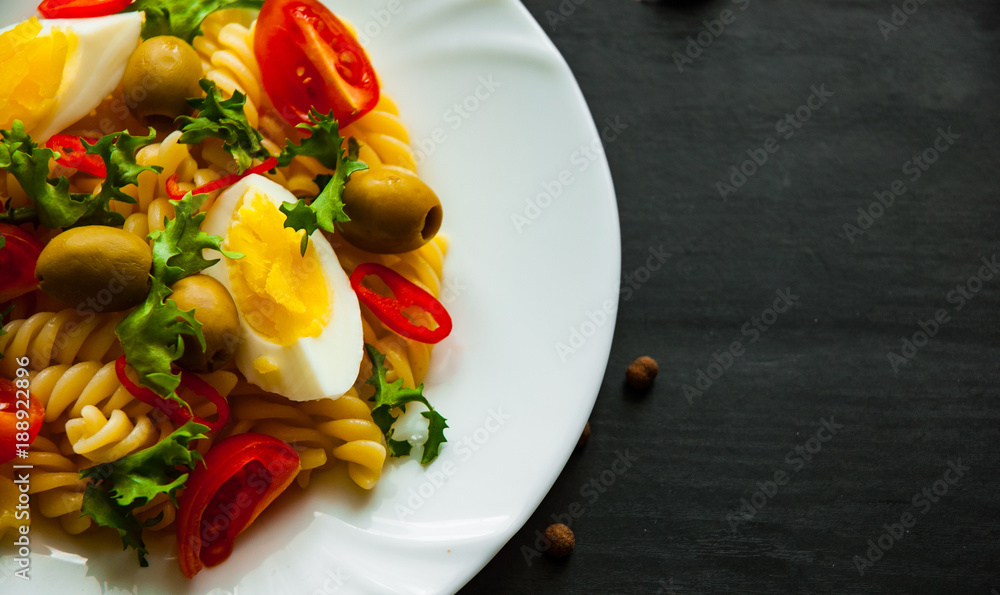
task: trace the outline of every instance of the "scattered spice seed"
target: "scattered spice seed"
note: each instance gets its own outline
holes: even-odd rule
[[[569,555],[575,547],[575,537],[571,529],[564,524],[558,523],[549,526],[545,531],[545,536],[549,542],[549,546],[546,552],[551,556],[557,558],[563,558]]]
[[[626,375],[626,381],[628,385],[635,389],[644,389],[650,386],[658,373],[658,365],[656,361],[648,356],[643,356],[638,358],[627,368]]]

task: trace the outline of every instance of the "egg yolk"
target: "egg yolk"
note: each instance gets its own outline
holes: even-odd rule
[[[243,258],[228,260],[228,273],[236,305],[252,329],[276,344],[289,345],[301,338],[319,335],[329,320],[331,312],[331,303],[326,279],[312,243],[302,257],[300,246],[304,232],[284,227],[285,218],[272,201],[251,189],[244,198],[230,227],[222,248],[243,254]]]
[[[0,70],[3,74],[3,83],[0,87],[0,128],[10,129],[15,119],[23,120],[28,134],[54,111],[68,56],[76,47],[76,37],[69,31],[53,29],[41,36],[42,27],[37,18],[33,17],[0,35]]]

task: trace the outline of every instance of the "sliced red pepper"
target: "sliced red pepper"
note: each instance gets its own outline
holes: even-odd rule
[[[178,174],[175,173],[168,177],[165,183],[165,188],[170,200],[177,201],[181,200],[187,193],[180,189],[178,182]]]
[[[376,317],[392,330],[402,336],[425,343],[437,343],[449,335],[453,326],[451,318],[446,309],[434,296],[391,269],[378,263],[363,263],[355,268],[350,278],[351,284],[361,302],[371,310]],[[412,306],[419,307],[432,316],[438,326],[433,329],[415,324],[403,313],[404,309]],[[363,285],[363,280],[369,275],[374,275],[381,279],[393,293],[393,297],[384,296]]]
[[[20,227],[9,224],[0,224],[0,272],[0,304],[30,292],[38,287],[38,282],[35,276],[36,263],[44,245],[42,241]]]
[[[129,6],[133,0],[43,0],[38,6],[39,12],[46,18],[85,18],[106,16],[119,13]]]
[[[249,175],[256,174],[261,174],[277,167],[277,159],[274,157],[269,157],[260,164],[250,168],[241,174],[231,174],[210,182],[191,191],[192,194],[206,194],[233,185]],[[177,181],[178,175],[174,174],[167,179],[165,186],[170,199],[176,201],[182,199],[187,193],[180,189]]]
[[[162,411],[176,424],[183,424],[190,420],[206,425],[213,432],[220,430],[228,421],[230,414],[230,409],[227,401],[209,384],[196,375],[186,371],[181,372],[181,387],[186,388],[198,395],[206,398],[216,406],[217,414],[215,421],[209,421],[194,415],[189,409],[180,405],[177,401],[163,398],[150,389],[136,384],[126,374],[126,361],[125,356],[120,356],[116,362],[116,372],[118,379],[130,394],[138,400]]]
[[[87,154],[83,141],[91,145],[97,143],[98,139],[87,137],[78,137],[70,135],[60,134],[52,136],[45,144],[46,147],[59,153],[60,157],[56,163],[82,171],[91,175],[103,178],[107,176],[107,171],[103,160],[100,156]]]
[[[300,469],[299,456],[293,448],[279,439],[259,433],[245,433],[228,438],[214,445],[204,457],[204,466],[199,466],[191,473],[178,506],[177,529],[178,559],[182,571],[189,579],[206,566],[214,566],[226,560],[232,552],[236,536],[248,527],[269,504],[288,487]]]

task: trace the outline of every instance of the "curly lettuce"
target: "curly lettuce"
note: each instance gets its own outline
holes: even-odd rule
[[[142,534],[144,528],[158,523],[162,514],[143,523],[134,515],[134,510],[148,503],[161,494],[165,494],[176,504],[176,493],[187,481],[188,473],[201,458],[199,453],[191,449],[190,442],[206,437],[207,426],[189,421],[155,445],[108,463],[103,463],[81,470],[79,474],[82,479],[89,479],[83,498],[81,516],[90,516],[96,524],[116,529],[123,540],[123,550],[131,547],[136,549],[140,566],[148,567],[147,551]]]
[[[428,420],[428,438],[424,444],[421,459],[421,464],[427,464],[433,461],[439,454],[441,447],[447,440],[443,432],[448,426],[444,417],[434,409],[423,394],[423,383],[416,389],[404,388],[402,378],[390,383],[386,379],[387,370],[384,364],[385,356],[373,346],[366,343],[365,348],[373,364],[372,376],[365,382],[375,387],[375,394],[369,399],[375,403],[372,415],[374,421],[384,433],[390,455],[395,457],[408,456],[412,447],[408,441],[394,439],[392,426],[399,417],[392,412],[398,409],[404,413],[408,404],[414,402],[422,403],[428,410],[420,414]]]
[[[241,255],[222,251],[221,244],[222,238],[201,232],[200,226],[206,215],[197,211],[208,196],[189,194],[175,204],[175,218],[167,222],[165,229],[151,233],[153,261],[151,277],[151,289],[145,301],[131,312],[115,329],[128,363],[136,372],[139,382],[163,397],[188,406],[176,393],[181,380],[179,374],[173,372],[171,364],[182,356],[184,351],[183,334],[195,337],[204,350],[205,342],[200,323],[195,319],[193,310],[183,312],[170,297],[172,285],[183,278],[201,271],[215,264],[218,260],[207,260],[202,255],[202,249],[218,250],[228,257],[238,259]]]
[[[182,134],[178,142],[186,144],[197,144],[208,138],[218,138],[224,142],[224,147],[237,161],[238,173],[242,173],[251,167],[254,158],[266,158],[270,156],[261,143],[263,138],[260,132],[248,123],[244,109],[247,97],[237,90],[229,100],[223,99],[222,93],[213,81],[203,78],[199,84],[206,93],[206,97],[202,99],[191,99],[187,101],[199,111],[196,117],[181,116],[177,120],[181,126]]]
[[[20,223],[36,221],[49,230],[87,225],[121,226],[124,222],[124,216],[110,209],[110,201],[115,200],[133,204],[136,200],[120,190],[123,186],[137,183],[138,175],[144,171],[163,171],[157,166],[138,166],[135,155],[137,151],[155,140],[155,131],[145,137],[134,137],[125,132],[106,135],[94,145],[87,147],[87,153],[101,156],[109,173],[98,194],[71,193],[69,179],[64,176],[52,179],[48,178],[50,160],[58,157],[57,153],[32,141],[20,120],[14,120],[11,130],[0,130],[0,168],[5,169],[16,178],[34,205],[19,209],[9,209],[0,215],[0,222]]]
[[[307,248],[309,235],[318,228],[334,234],[334,224],[351,220],[344,211],[343,195],[346,182],[353,172],[369,169],[367,165],[358,159],[359,145],[353,138],[348,139],[346,151],[344,147],[345,138],[339,135],[339,124],[332,114],[322,115],[313,108],[309,115],[312,124],[300,124],[296,127],[310,133],[298,146],[288,141],[278,160],[278,165],[283,167],[289,165],[295,156],[315,157],[322,165],[333,171],[333,175],[321,175],[316,177],[316,183],[322,190],[318,196],[310,202],[300,200],[292,205],[284,204],[279,208],[286,216],[285,227],[306,231],[302,241],[301,249],[303,256]]]

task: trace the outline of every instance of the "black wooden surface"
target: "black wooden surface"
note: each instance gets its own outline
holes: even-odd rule
[[[1000,328],[1000,281],[985,264],[1000,258],[1000,108],[1000,4],[990,0],[721,0],[682,3],[591,0],[524,0],[569,63],[598,123],[617,117],[629,127],[606,149],[617,192],[623,239],[623,293],[609,366],[592,418],[593,437],[571,461],[529,522],[461,593],[1000,593],[1000,407],[997,382]],[[570,512],[578,546],[562,563],[529,554],[537,532]],[[626,364],[643,353],[658,359],[661,373],[649,393],[633,394],[622,385]],[[723,198],[717,184],[762,149],[768,158],[740,187]],[[650,248],[672,254],[660,269],[643,271]],[[627,451],[636,461],[620,475],[611,470],[617,452]],[[769,312],[779,289],[791,294],[786,313]],[[708,367],[728,349],[740,341],[729,368]],[[705,48],[689,61],[677,61],[699,34]],[[898,180],[888,207],[870,206]],[[814,89],[832,96],[805,109]],[[943,152],[928,151],[923,166],[911,161],[937,142]]]

